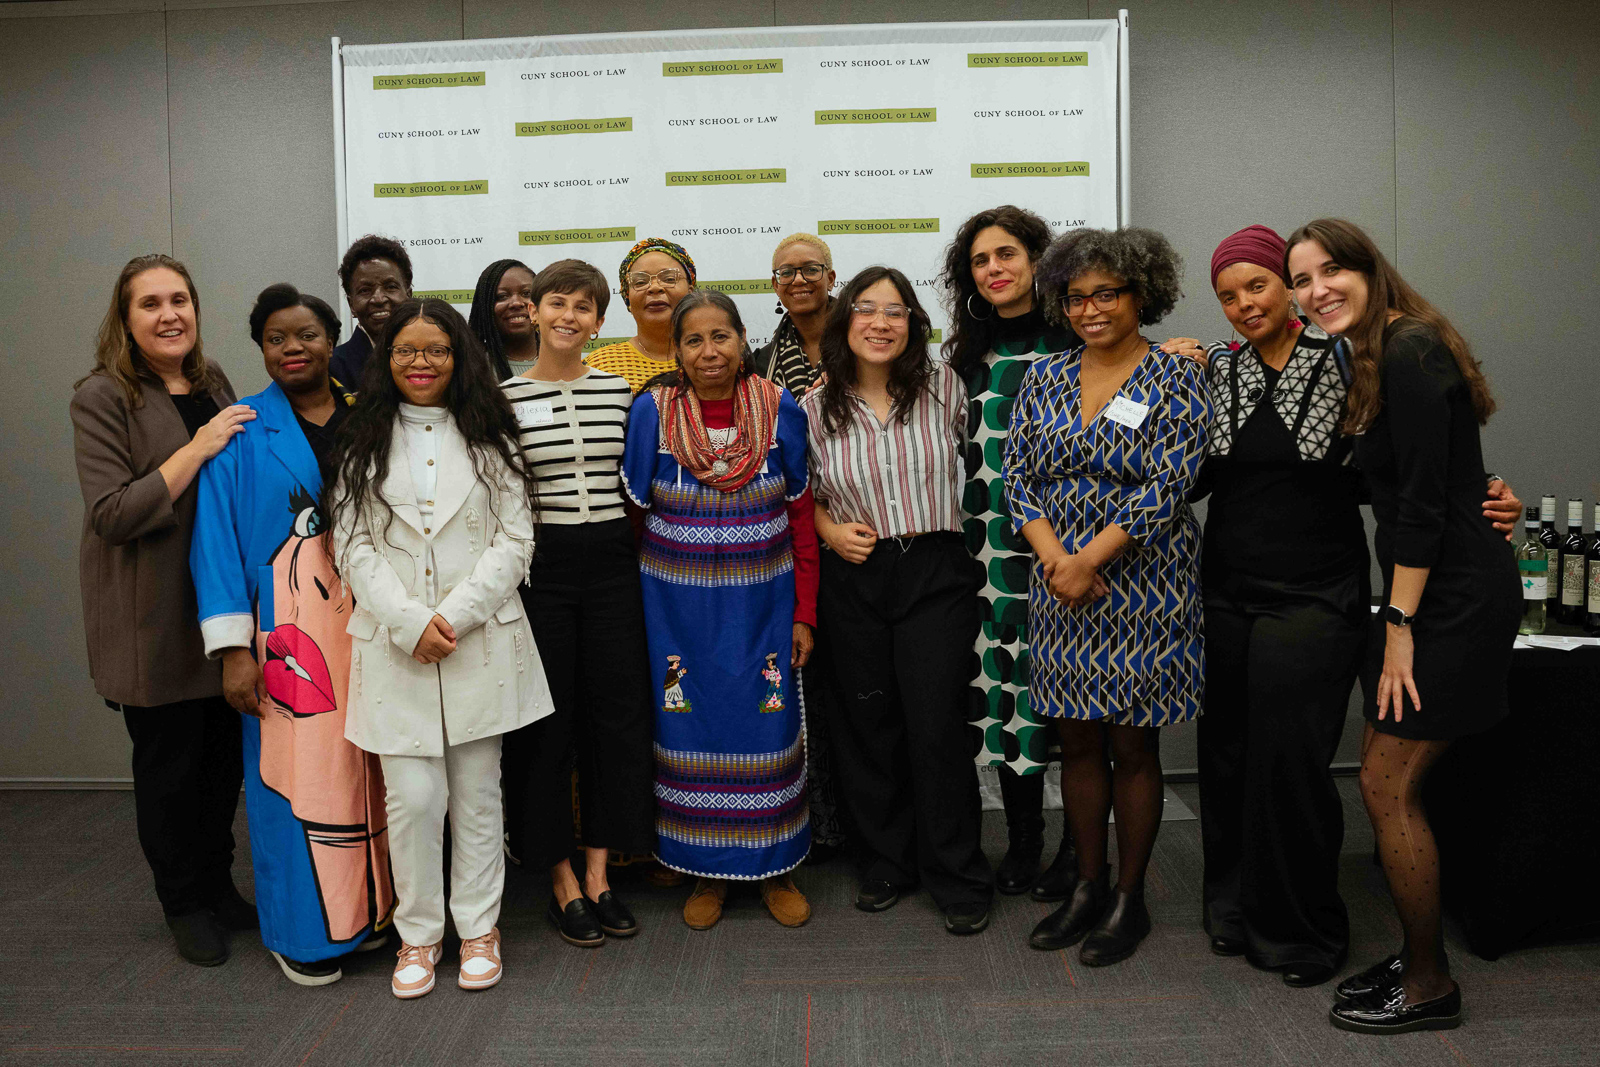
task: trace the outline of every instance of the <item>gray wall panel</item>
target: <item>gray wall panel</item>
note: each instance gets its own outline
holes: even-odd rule
[[[524,0],[463,0],[465,39],[594,33],[642,32],[702,28],[731,28],[773,25],[774,0],[729,0],[715,4],[693,5],[662,4],[639,0],[593,5],[550,2],[529,3]]]
[[[83,511],[76,478],[67,409],[73,385],[91,366],[95,336],[118,268],[135,254],[171,251],[163,15],[133,14],[90,18],[19,19],[0,23],[6,34],[0,88],[6,122],[0,124],[0,158],[6,160],[1,238],[7,271],[0,293],[0,364],[8,373],[8,387],[0,390],[0,411],[9,444],[0,463],[4,496],[3,579],[5,610],[0,617],[0,647],[7,649],[7,714],[0,716],[0,776],[127,777],[127,739],[120,721],[99,702],[88,679],[77,574],[77,543]]]
[[[1463,332],[1484,367],[1502,409],[1483,431],[1486,463],[1506,476],[1526,501],[1548,492],[1558,494],[1558,524],[1564,524],[1566,497],[1583,496],[1586,527],[1600,493],[1600,380],[1590,350],[1594,309],[1600,302],[1600,242],[1595,205],[1600,189],[1600,82],[1591,59],[1600,48],[1600,27],[1593,2],[1527,3],[1510,18],[1504,4],[1488,2],[1417,3],[1399,0],[1395,20],[1396,147],[1399,182],[1399,270]]]
[[[269,283],[286,280],[339,306],[334,198],[334,160],[329,38],[336,35],[353,44],[456,38],[460,32],[460,3],[431,0],[368,0],[361,2],[173,11],[170,15],[171,102],[174,245],[204,290],[208,350],[227,368],[242,396],[266,385],[258,351],[248,339],[247,314],[256,294]]]

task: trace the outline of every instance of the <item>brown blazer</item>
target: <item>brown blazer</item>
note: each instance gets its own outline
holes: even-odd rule
[[[97,693],[115,703],[146,707],[221,694],[221,664],[206,659],[198,618],[197,600],[189,570],[189,552],[197,498],[197,479],[173,502],[158,467],[190,440],[183,421],[160,382],[142,382],[144,404],[131,411],[119,385],[103,374],[93,374],[75,392],[70,405],[77,468],[85,509],[80,548],[80,581],[90,669]],[[236,402],[234,390],[218,366],[207,360],[221,386],[213,394],[220,408]]]

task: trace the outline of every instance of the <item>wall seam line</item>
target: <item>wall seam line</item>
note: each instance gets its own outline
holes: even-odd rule
[[[1394,225],[1394,263],[1397,271],[1401,269],[1401,251],[1399,238],[1400,188],[1398,177],[1399,157],[1398,126],[1398,100],[1396,6],[1399,0],[1390,0],[1391,18],[1391,42],[1392,166]]]
[[[176,259],[174,191],[172,136],[172,112],[170,78],[170,12],[162,10],[163,26],[164,84],[167,134],[169,193],[169,253]]]

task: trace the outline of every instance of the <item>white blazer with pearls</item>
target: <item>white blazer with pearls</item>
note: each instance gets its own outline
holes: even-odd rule
[[[512,486],[512,474],[497,457],[488,465],[489,485],[475,473],[467,445],[448,412],[429,427],[437,464],[435,500],[427,518],[413,481],[404,428],[396,418],[386,478],[362,509],[346,508],[331,537],[339,571],[355,595],[355,608],[346,631],[353,637],[346,738],[361,749],[381,755],[443,757],[446,745],[462,744],[511,731],[550,714],[553,702],[517,589],[527,573],[534,549],[532,513],[523,493]],[[411,654],[435,613],[455,629],[458,648],[436,665],[422,665]]]

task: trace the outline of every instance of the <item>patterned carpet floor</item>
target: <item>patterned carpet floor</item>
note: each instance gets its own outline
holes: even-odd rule
[[[207,970],[183,963],[171,946],[137,842],[129,792],[4,792],[0,799],[0,1064],[123,1064],[286,1067],[424,1064],[643,1067],[734,1065],[973,1065],[977,1067],[1136,1065],[1393,1065],[1397,1067],[1535,1067],[1600,1063],[1600,942],[1523,949],[1492,963],[1477,959],[1452,935],[1451,954],[1467,1005],[1467,1023],[1457,1031],[1379,1038],[1340,1033],[1325,1022],[1331,989],[1293,990],[1241,960],[1211,956],[1198,922],[1201,864],[1198,821],[1165,823],[1147,887],[1156,929],[1133,959],[1108,969],[1085,969],[1072,953],[1031,951],[1025,937],[1047,908],[1023,898],[999,897],[990,930],[973,938],[950,938],[927,894],[914,894],[886,913],[868,916],[851,907],[856,879],[844,860],[798,872],[815,914],[808,926],[792,931],[773,923],[750,888],[734,894],[723,922],[708,933],[690,932],[678,917],[686,889],[659,890],[622,876],[615,883],[644,925],[638,938],[587,951],[565,946],[543,918],[546,878],[512,867],[500,926],[506,939],[507,979],[492,991],[468,994],[454,987],[453,942],[436,992],[417,1002],[399,1002],[387,990],[392,954],[377,952],[346,966],[344,981],[316,990],[288,984],[255,935],[235,935],[228,964]],[[1353,918],[1352,970],[1390,951],[1399,940],[1353,780],[1344,779],[1348,828],[1341,882]],[[1003,819],[986,813],[986,847],[994,861],[1005,851]],[[237,878],[249,896],[248,855],[243,849]],[[1180,799],[1198,810],[1194,785],[1178,785]],[[1061,818],[1050,812],[1052,843]]]

